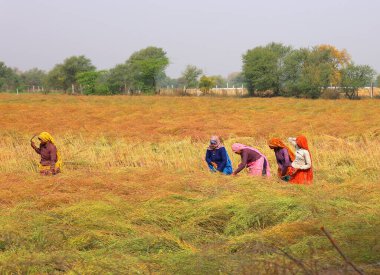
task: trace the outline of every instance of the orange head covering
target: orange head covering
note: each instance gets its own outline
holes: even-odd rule
[[[287,149],[290,159],[293,162],[295,158],[295,156],[292,150],[288,147],[278,138],[273,138],[268,141],[268,146],[276,148],[283,148]]]

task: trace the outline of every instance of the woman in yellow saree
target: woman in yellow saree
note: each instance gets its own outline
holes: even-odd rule
[[[41,175],[54,175],[61,172],[62,162],[61,156],[59,151],[56,146],[53,137],[47,132],[42,132],[37,136],[40,142],[40,146],[38,148],[32,140],[31,145],[34,150],[41,156],[41,158],[39,166],[39,170]]]

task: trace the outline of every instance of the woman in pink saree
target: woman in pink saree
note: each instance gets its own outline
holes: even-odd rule
[[[269,163],[265,155],[256,149],[239,143],[232,144],[232,149],[234,153],[241,155],[241,162],[238,167],[233,173],[232,176],[237,174],[246,167],[249,175],[254,176],[263,176],[270,177],[270,170]]]

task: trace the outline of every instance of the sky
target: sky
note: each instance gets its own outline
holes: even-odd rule
[[[48,71],[68,57],[75,55],[86,55],[98,69],[109,69],[127,60],[132,53],[149,46],[164,48],[171,62],[166,72],[171,77],[179,77],[189,63],[202,69],[205,74],[226,76],[233,72],[241,71],[242,55],[249,49],[272,42],[282,43],[297,48],[328,44],[347,50],[356,64],[368,64],[380,73],[380,0],[230,0],[134,0],[0,0],[0,58],[7,66],[27,70],[35,67]]]

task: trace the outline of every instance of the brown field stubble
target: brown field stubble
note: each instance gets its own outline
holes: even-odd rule
[[[117,272],[142,273],[248,273],[256,269],[264,273],[301,272],[300,266],[272,250],[273,245],[289,250],[295,258],[301,259],[309,272],[344,272],[345,268],[336,252],[319,230],[320,225],[328,228],[346,253],[360,267],[369,273],[377,273],[380,251],[379,241],[380,217],[379,189],[380,173],[380,106],[377,100],[347,101],[308,100],[279,98],[266,99],[146,97],[138,96],[91,97],[52,95],[18,95],[0,94],[0,272],[39,273],[69,272],[90,273]],[[304,134],[309,138],[315,173],[315,183],[309,187],[292,186],[275,180],[252,179],[243,174],[236,178],[208,174],[203,159],[209,136],[216,133],[223,136],[234,165],[238,165],[238,158],[231,153],[230,146],[233,142],[241,142],[257,147],[268,156],[273,172],[276,166],[274,156],[266,145],[266,140],[271,137],[284,138]],[[29,140],[32,135],[47,130],[55,137],[65,163],[63,173],[53,178],[40,177],[37,173],[38,156],[30,149]]]

